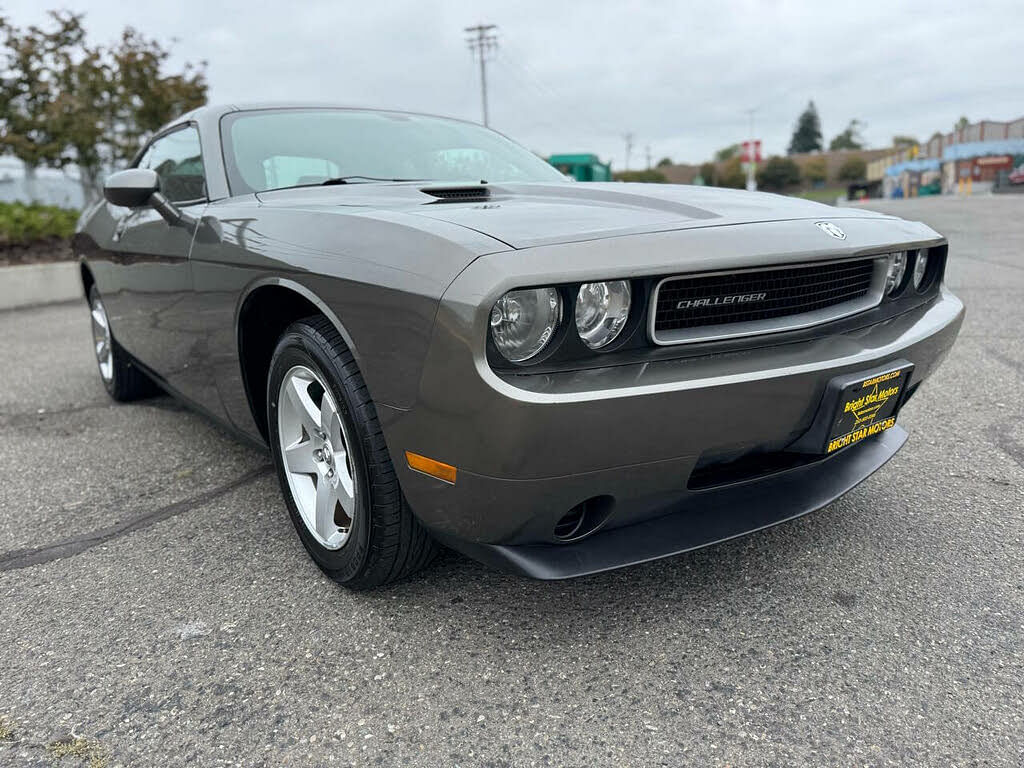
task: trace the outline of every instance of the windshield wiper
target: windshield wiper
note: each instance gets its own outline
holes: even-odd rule
[[[426,181],[423,179],[392,178],[375,177],[362,175],[348,175],[339,177],[330,178],[318,184],[322,186],[344,184],[350,183],[350,180],[360,180],[372,182],[415,182]]]

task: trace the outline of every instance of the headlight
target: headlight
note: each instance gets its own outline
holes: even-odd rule
[[[579,337],[591,349],[599,349],[609,344],[618,337],[628,320],[631,301],[631,291],[629,282],[619,280],[584,284],[579,288],[575,308],[575,320]]]
[[[928,254],[926,250],[922,249],[917,252],[914,265],[913,276],[913,282],[915,289],[920,290],[924,283],[928,267]]]
[[[491,335],[496,348],[507,360],[517,363],[527,361],[540,353],[549,342],[557,329],[562,315],[562,302],[558,291],[552,287],[511,291],[502,296],[491,310],[490,319]]]
[[[903,283],[904,276],[906,271],[907,257],[907,253],[903,251],[891,254],[886,281],[886,294],[893,294]]]

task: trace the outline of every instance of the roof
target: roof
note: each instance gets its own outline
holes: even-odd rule
[[[989,141],[966,142],[947,146],[942,153],[943,160],[958,160],[991,155],[1011,155],[1024,154],[1024,138]]]
[[[897,176],[906,171],[915,172],[938,171],[942,165],[938,159],[917,159],[894,164],[886,168],[885,173],[888,176]]]

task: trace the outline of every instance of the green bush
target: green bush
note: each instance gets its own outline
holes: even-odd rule
[[[29,204],[0,202],[0,246],[15,244],[26,245],[39,241],[55,238],[68,239],[73,234],[79,215],[79,211],[34,203]]]
[[[838,178],[842,181],[858,181],[864,179],[866,172],[866,164],[865,160],[859,157],[850,157],[844,161],[840,167],[838,174]]]
[[[638,171],[626,171],[616,172],[614,175],[615,180],[619,181],[630,182],[667,183],[667,178],[662,172],[654,170],[640,170]]]
[[[767,191],[779,192],[800,183],[801,177],[800,168],[792,159],[783,157],[770,157],[767,161],[757,172],[757,181],[759,189]]]

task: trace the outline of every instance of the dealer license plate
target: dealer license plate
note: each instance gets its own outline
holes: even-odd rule
[[[905,366],[846,384],[839,393],[838,404],[826,444],[826,453],[831,453],[854,444],[868,437],[878,434],[895,426],[897,411],[902,402],[912,366]]]

